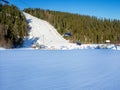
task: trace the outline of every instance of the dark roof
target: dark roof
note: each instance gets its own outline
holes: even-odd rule
[[[70,32],[66,32],[65,35],[66,36],[72,36]]]

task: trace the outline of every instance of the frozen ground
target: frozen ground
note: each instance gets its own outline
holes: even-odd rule
[[[67,51],[61,50],[57,51],[50,51],[44,50],[46,51],[38,50],[0,50],[0,90],[120,90],[120,53],[119,51],[109,50],[93,50],[87,49],[89,50],[75,50]]]

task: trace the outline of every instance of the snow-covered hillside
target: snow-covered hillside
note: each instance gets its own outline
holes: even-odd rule
[[[28,30],[29,36],[25,38],[24,48],[32,48],[30,47],[37,49],[35,48],[40,49],[55,50],[55,49],[59,50],[63,50],[67,49],[65,50],[78,49],[94,49],[98,48],[98,46],[101,48],[106,48],[106,46],[107,45],[88,44],[83,44],[79,46],[79,45],[72,43],[71,43],[67,40],[64,39],[51,24],[46,21],[39,19],[31,15],[24,12],[23,12],[25,16],[29,26],[29,32]],[[107,47],[107,48],[116,50],[116,49],[115,45],[111,45]],[[120,46],[118,46],[117,50],[119,50],[120,50]]]
[[[29,32],[29,37],[25,39],[25,43],[24,46],[27,47],[36,46],[34,47],[38,46],[41,47],[39,46],[44,46],[49,49],[72,49],[79,48],[79,46],[75,44],[69,43],[69,41],[65,40],[57,31],[54,27],[47,22],[43,20],[37,18],[33,16],[31,16],[31,15],[24,12],[25,17],[26,15],[27,23],[28,21],[30,31]]]

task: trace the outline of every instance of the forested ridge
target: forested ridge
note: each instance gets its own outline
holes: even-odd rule
[[[82,43],[105,43],[106,40],[111,40],[111,43],[120,43],[120,20],[101,19],[96,17],[89,16],[76,14],[69,13],[56,11],[46,10],[41,9],[37,8],[33,9],[34,8],[26,8],[28,9],[24,9],[24,11],[32,15],[47,21],[55,27],[61,35],[62,35],[67,39],[72,40],[70,41],[75,42],[79,41]],[[22,12],[16,6],[12,5],[4,4],[0,3],[0,47],[11,48],[19,47],[23,45],[23,40],[25,35],[26,36],[27,34],[27,25],[26,20]],[[69,37],[64,35],[66,34],[64,33],[69,33],[70,35]]]
[[[26,20],[23,14],[22,13],[16,6],[12,5],[4,4],[0,3],[0,47],[11,48],[21,47],[23,43],[24,36],[28,35],[27,34],[26,29],[27,29],[27,25]]]
[[[96,17],[89,16],[76,14],[55,11],[45,10],[38,8],[32,9],[34,8],[26,8],[28,9],[24,9],[24,11],[30,14],[39,18],[47,21],[55,27],[61,35],[65,35],[63,34],[68,33],[72,34],[68,37],[64,37],[67,39],[69,39],[74,42],[75,42],[79,41],[83,43],[105,43],[106,40],[111,40],[111,43],[119,43],[120,41],[120,20],[101,19]]]

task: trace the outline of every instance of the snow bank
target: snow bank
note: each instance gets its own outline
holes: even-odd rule
[[[5,48],[0,47],[0,50],[5,50]]]

